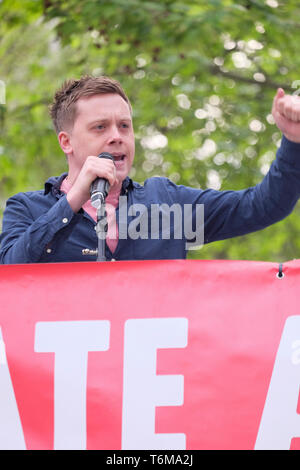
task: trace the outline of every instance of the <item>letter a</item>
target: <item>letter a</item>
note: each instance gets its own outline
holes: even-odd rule
[[[19,413],[10,376],[5,349],[5,344],[2,338],[2,333],[0,327],[0,450],[26,450],[22,427],[20,420]]]
[[[256,442],[255,449],[260,450],[289,450],[292,437],[300,437],[300,416],[297,412],[297,407],[299,395],[300,377],[300,365],[299,360],[295,360],[295,347],[299,345],[300,333],[300,316],[291,316],[286,321],[277,354],[264,408]]]

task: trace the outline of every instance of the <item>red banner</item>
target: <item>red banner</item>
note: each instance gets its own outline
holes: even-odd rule
[[[277,277],[279,266],[274,263],[231,261],[163,261],[18,265],[0,266],[0,449],[8,449],[297,449],[300,436],[299,394],[300,376],[300,327],[299,302],[300,260],[283,263],[283,277]]]

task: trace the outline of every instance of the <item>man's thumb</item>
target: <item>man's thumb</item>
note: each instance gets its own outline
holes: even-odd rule
[[[277,99],[282,98],[285,94],[284,90],[282,88],[278,88],[277,91],[276,97]]]

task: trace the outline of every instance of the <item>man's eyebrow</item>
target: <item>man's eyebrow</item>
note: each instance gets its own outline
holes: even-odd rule
[[[102,118],[98,117],[100,118],[94,120],[89,123],[89,126],[94,124],[101,123],[105,123],[110,121],[110,119],[108,118]],[[132,121],[130,117],[120,117],[118,120],[118,121],[123,122],[125,121],[130,122]]]

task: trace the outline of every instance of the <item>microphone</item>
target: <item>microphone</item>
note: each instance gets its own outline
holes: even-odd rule
[[[108,181],[106,179],[102,178],[97,178],[92,182],[90,190],[91,196],[91,205],[97,209],[99,209],[104,202],[108,194],[110,186]],[[107,152],[103,152],[98,155],[98,158],[103,158],[110,159],[114,161],[114,157],[110,154]]]

